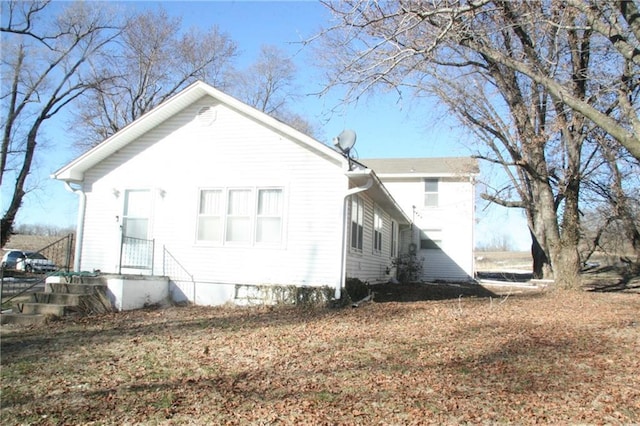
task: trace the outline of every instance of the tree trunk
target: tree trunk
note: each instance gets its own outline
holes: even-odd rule
[[[28,133],[25,151],[24,158],[20,172],[17,177],[14,192],[9,207],[0,221],[1,226],[0,233],[0,247],[4,247],[11,234],[16,216],[22,203],[25,193],[24,189],[27,177],[30,171],[36,146],[36,139],[39,128],[43,120],[40,116]]]
[[[546,270],[547,277],[551,270],[548,257],[545,251],[532,230],[530,228],[530,232],[532,240],[531,250],[533,262],[533,278],[538,279],[545,278],[545,272]]]

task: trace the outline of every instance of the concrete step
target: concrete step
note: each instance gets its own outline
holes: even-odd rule
[[[44,304],[56,304],[61,305],[76,306],[80,305],[83,298],[91,297],[88,295],[80,294],[60,293],[56,292],[56,293],[39,292],[34,294],[34,298],[33,302]]]
[[[45,322],[47,318],[47,315],[41,314],[26,314],[11,312],[13,313],[4,313],[0,314],[0,324],[5,325],[10,325],[8,324],[27,326],[25,325],[41,324]]]
[[[107,291],[107,286],[103,284],[85,284],[63,283],[49,283],[49,282],[45,284],[44,293],[55,293],[78,294],[94,294],[101,291],[105,295]]]
[[[39,303],[30,302],[26,303],[19,304],[18,309],[22,314],[28,315],[35,314],[39,314],[61,316],[67,315],[72,313],[78,310],[66,305],[57,304]]]

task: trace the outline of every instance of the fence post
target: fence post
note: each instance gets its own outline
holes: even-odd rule
[[[4,284],[4,265],[0,265],[0,312],[2,309],[2,305],[3,301],[2,300],[2,296]]]
[[[66,272],[69,273],[70,271],[70,266],[72,249],[74,238],[74,233],[73,235],[72,233],[68,235],[67,242],[67,249],[65,265]]]
[[[122,226],[121,227],[121,236],[120,251],[118,269],[118,275],[120,275],[121,274],[122,264],[123,251],[124,243],[124,234]]]
[[[155,239],[152,239],[151,242],[151,276],[155,275],[154,274],[155,258]]]

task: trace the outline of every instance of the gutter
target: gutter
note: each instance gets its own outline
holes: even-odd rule
[[[342,230],[341,253],[341,258],[339,279],[335,288],[334,298],[337,300],[341,299],[341,294],[342,284],[346,282],[346,268],[347,240],[346,242],[347,234],[347,201],[350,196],[368,190],[373,184],[373,178],[369,169],[366,174],[368,175],[366,183],[362,186],[349,189],[343,196],[343,202],[342,221],[343,225]]]
[[[80,271],[84,226],[86,202],[86,194],[81,183],[77,188],[72,187],[69,181],[64,181],[65,188],[69,191],[78,195],[79,199],[78,213],[76,231],[76,236],[75,240],[76,242],[74,254],[74,265],[73,269],[75,273]]]

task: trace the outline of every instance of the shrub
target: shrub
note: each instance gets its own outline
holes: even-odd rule
[[[393,259],[392,262],[393,266],[397,268],[397,279],[403,284],[419,281],[423,267],[423,258],[418,259],[415,253],[407,253],[399,256]]]

